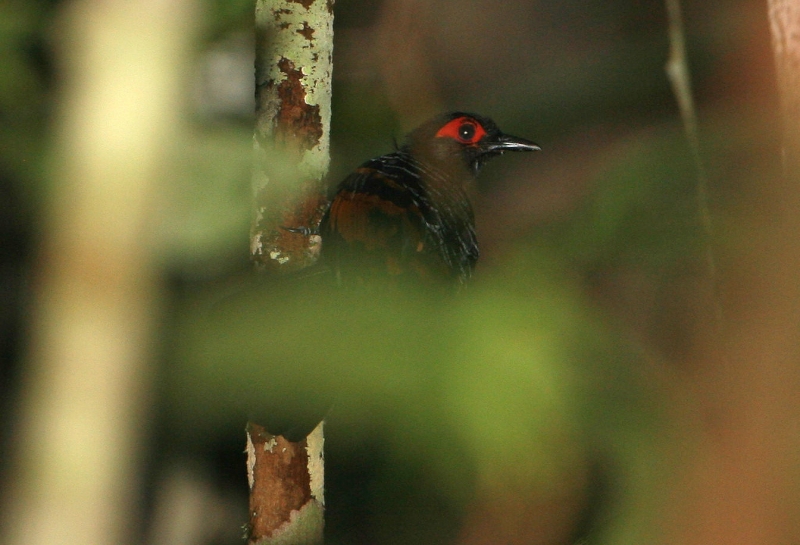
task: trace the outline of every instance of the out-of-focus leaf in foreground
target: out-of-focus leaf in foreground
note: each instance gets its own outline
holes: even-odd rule
[[[270,279],[252,283],[220,301],[217,294],[198,299],[183,309],[174,360],[168,379],[173,415],[183,430],[209,431],[209,427],[241,426],[244,418],[269,419],[276,410],[293,418],[321,418],[332,402],[331,418],[337,419],[337,428],[356,437],[379,428],[397,445],[393,456],[417,458],[433,469],[436,481],[457,498],[468,492],[478,482],[518,490],[553,491],[574,472],[585,471],[590,459],[625,469],[625,496],[661,477],[653,432],[659,427],[660,398],[653,377],[634,352],[601,328],[574,288],[560,278],[559,266],[544,254],[517,258],[504,269],[513,273],[492,272],[459,294],[430,291],[387,290],[381,293],[330,289],[306,278]],[[641,517],[650,516],[654,497],[637,497],[634,510],[625,520],[625,528],[642,532]]]

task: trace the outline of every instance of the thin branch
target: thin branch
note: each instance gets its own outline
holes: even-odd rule
[[[665,0],[669,25],[670,54],[665,69],[678,104],[685,131],[695,166],[697,177],[697,209],[705,245],[704,252],[708,277],[712,284],[712,293],[716,333],[721,334],[724,322],[718,283],[717,265],[713,249],[714,227],[709,204],[708,177],[701,151],[698,124],[686,51],[685,34],[680,0]]]

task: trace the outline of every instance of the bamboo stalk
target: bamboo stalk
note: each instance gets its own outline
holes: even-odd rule
[[[13,544],[49,543],[107,545],[131,542],[130,530],[134,527],[137,483],[149,391],[156,321],[161,310],[157,270],[152,251],[153,205],[165,177],[171,146],[178,138],[181,89],[196,12],[193,0],[177,0],[172,2],[81,0],[63,6],[58,59],[62,60],[51,190],[40,219],[30,345],[25,363],[12,485],[4,491],[1,543]]]
[[[254,138],[255,157],[253,187],[256,208],[251,233],[251,255],[258,269],[279,273],[301,269],[315,262],[320,246],[320,237],[313,233],[325,210],[324,181],[329,165],[333,0],[256,0],[256,126]],[[317,544],[322,542],[324,522],[323,429],[321,424],[303,441],[291,442],[280,436],[273,436],[257,424],[249,423],[247,430],[248,473],[250,486],[249,544]],[[283,227],[300,228],[291,231]]]

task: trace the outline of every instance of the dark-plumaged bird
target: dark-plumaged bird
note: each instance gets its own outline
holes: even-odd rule
[[[390,277],[431,282],[451,280],[461,284],[471,276],[479,255],[473,209],[468,197],[468,188],[486,161],[507,151],[533,151],[541,148],[525,139],[504,134],[491,119],[472,113],[452,112],[433,118],[408,134],[405,143],[394,152],[373,159],[363,164],[338,185],[320,227],[322,239],[322,262],[333,268],[340,283]]]
[[[319,225],[322,247],[318,264],[301,272],[292,280],[307,286],[313,284],[336,291],[343,286],[367,293],[376,286],[400,285],[414,289],[414,283],[462,285],[470,278],[479,255],[473,209],[468,196],[468,189],[487,160],[509,151],[533,151],[541,148],[525,139],[504,134],[492,120],[476,114],[453,112],[438,116],[412,131],[398,150],[365,162],[335,188],[330,205]],[[259,419],[273,435],[282,435],[291,441],[301,441],[323,417],[332,400],[329,396],[322,395],[304,399],[290,415],[277,408]]]

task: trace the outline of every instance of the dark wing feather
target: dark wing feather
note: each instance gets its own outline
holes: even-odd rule
[[[450,276],[447,266],[442,260],[437,247],[429,241],[426,222],[420,207],[420,187],[413,173],[399,173],[386,166],[392,159],[393,154],[366,163],[342,182],[338,187],[320,227],[323,242],[322,259],[336,270],[341,282],[362,282],[371,279],[436,279]]]

